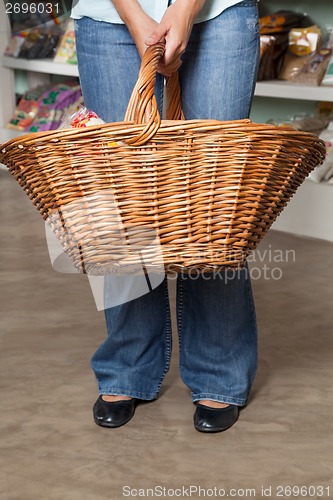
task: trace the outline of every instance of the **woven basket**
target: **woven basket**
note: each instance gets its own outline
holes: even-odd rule
[[[25,135],[3,144],[0,158],[30,198],[61,243],[77,270],[85,273],[100,275],[116,272],[131,272],[144,262],[152,267],[187,272],[192,269],[212,271],[222,267],[231,268],[242,266],[250,252],[254,249],[310,171],[324,160],[325,145],[317,136],[290,128],[256,124],[248,120],[222,122],[213,120],[183,120],[177,74],[170,78],[167,86],[168,100],[167,120],[160,121],[154,91],[157,64],[165,48],[159,43],[148,49],[143,59],[138,79],[128,106],[125,121],[80,129],[69,129]]]

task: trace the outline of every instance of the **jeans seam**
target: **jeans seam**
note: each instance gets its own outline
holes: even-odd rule
[[[158,383],[156,392],[159,393],[164,378],[169,369],[170,365],[171,353],[172,339],[170,311],[169,305],[168,292],[168,288],[167,277],[164,280],[164,295],[166,316],[165,323],[165,359],[164,370],[160,379],[159,383]]]
[[[251,319],[253,331],[255,331],[255,334],[256,342],[258,342],[258,328],[257,323],[256,312],[252,290],[251,283],[251,279],[248,271],[249,269],[247,265],[247,273],[248,273],[246,278],[247,294],[249,296],[251,311]],[[249,387],[249,394],[255,378],[255,377],[257,369],[258,359],[258,354],[257,356],[256,363],[256,367],[255,367],[252,379],[250,382]],[[256,348],[256,352],[258,352],[258,348]]]
[[[259,66],[260,52],[260,45],[259,30],[259,26],[258,24],[256,29],[257,39],[257,53],[256,64],[252,66],[252,71],[251,78],[253,83],[252,86],[251,93],[251,97],[249,107],[248,116],[250,113],[251,107],[255,90],[256,83]]]
[[[184,291],[183,286],[183,282],[181,276],[179,276],[177,280],[177,321],[178,335],[179,357],[179,367],[181,373],[182,363],[182,341],[183,311]]]

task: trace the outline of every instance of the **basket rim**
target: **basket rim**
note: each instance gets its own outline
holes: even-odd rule
[[[249,119],[221,121],[212,119],[195,119],[191,120],[162,120],[160,128],[164,133],[170,131],[186,131],[192,128],[203,131],[225,130],[242,132],[246,134],[250,133],[255,134],[270,132],[282,137],[286,135],[305,139],[307,138],[324,145],[324,143],[317,135],[310,132],[301,131],[288,125],[276,126],[277,125],[257,123]],[[30,146],[37,142],[45,141],[56,142],[64,138],[71,139],[77,136],[89,138],[89,136],[95,136],[97,132],[110,130],[110,132],[117,130],[118,133],[123,131],[129,134],[136,133],[145,127],[145,123],[137,124],[132,121],[121,121],[96,125],[85,128],[65,128],[47,131],[37,132],[31,132],[14,138],[4,143],[0,144],[0,160],[7,154],[6,150],[16,146]]]

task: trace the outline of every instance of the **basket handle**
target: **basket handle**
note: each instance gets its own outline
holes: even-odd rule
[[[165,42],[158,42],[158,43],[148,47],[143,57],[137,81],[132,92],[127,108],[124,120],[133,122],[136,124],[146,123],[146,127],[136,136],[126,140],[126,143],[135,146],[139,146],[144,144],[154,136],[160,127],[161,119],[158,109],[156,97],[154,91],[158,62],[163,55],[165,50]],[[176,72],[167,78],[166,86],[167,106],[166,117],[170,120],[176,120],[185,119],[181,107],[180,88],[179,84],[178,73]]]

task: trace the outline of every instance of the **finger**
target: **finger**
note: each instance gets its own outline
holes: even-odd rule
[[[146,46],[150,46],[159,42],[163,40],[166,34],[166,30],[160,25],[159,26],[155,31],[151,33],[145,41]]]
[[[157,71],[163,75],[164,76],[171,76],[171,74],[176,72],[179,68],[181,66],[182,62],[183,61],[179,60],[171,64],[166,66],[167,65],[159,64],[157,70]]]

